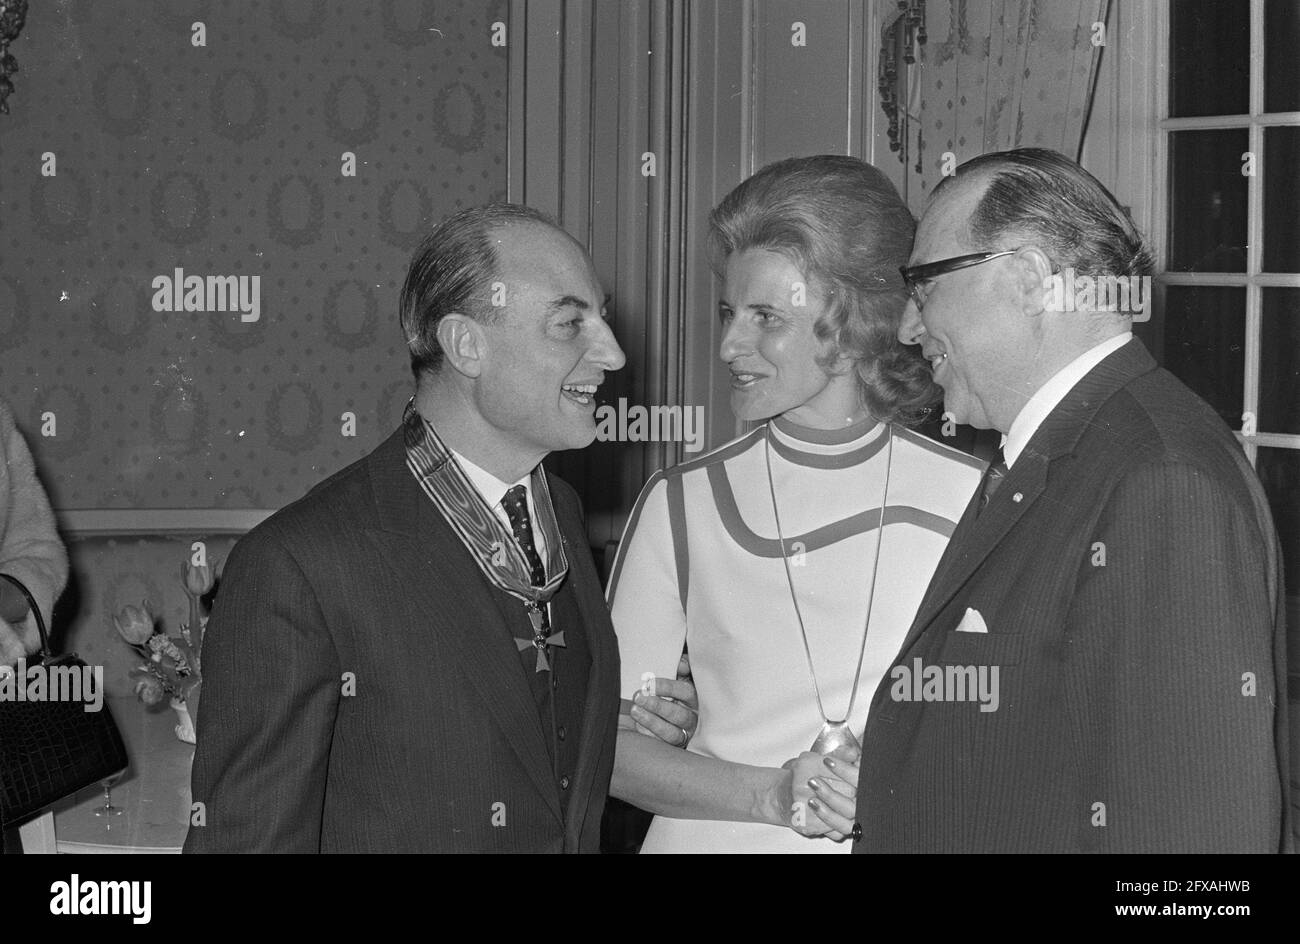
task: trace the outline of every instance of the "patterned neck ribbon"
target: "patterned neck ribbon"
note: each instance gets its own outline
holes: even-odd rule
[[[538,521],[546,536],[548,581],[540,586],[532,586],[529,565],[517,542],[470,481],[429,422],[415,410],[413,397],[404,411],[403,424],[407,465],[423,490],[446,519],[491,584],[526,603],[531,615],[552,598],[567,576],[568,566],[545,475],[540,464],[533,471],[531,480]]]

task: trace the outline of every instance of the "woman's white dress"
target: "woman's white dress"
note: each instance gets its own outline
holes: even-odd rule
[[[629,700],[646,675],[672,678],[686,643],[700,700],[699,725],[688,750],[742,764],[777,767],[810,748],[822,725],[780,554],[764,456],[767,425],[771,425],[771,469],[790,568],[827,714],[839,719],[848,706],[867,610],[890,436],[885,425],[869,420],[840,431],[809,430],[778,419],[704,456],[655,474],[640,494],[620,543],[608,591],[622,662],[622,697]],[[860,737],[875,690],[895,657],[948,540],[982,476],[983,462],[910,431],[893,427],[892,463],[877,584],[852,726]],[[848,852],[851,844],[803,838],[788,828],[763,824],[658,818],[651,825],[642,852]]]

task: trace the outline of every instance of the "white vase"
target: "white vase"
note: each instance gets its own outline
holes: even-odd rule
[[[170,705],[177,715],[178,723],[175,727],[175,734],[180,741],[190,744],[196,744],[196,737],[194,725],[186,701],[173,697],[170,701]]]

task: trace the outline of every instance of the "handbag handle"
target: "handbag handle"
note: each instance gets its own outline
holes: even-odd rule
[[[51,655],[46,627],[40,610],[32,596],[23,583],[8,574],[0,573],[0,577],[14,585],[26,600],[30,611],[35,619],[39,633],[41,645],[40,652],[42,659],[50,659]]]

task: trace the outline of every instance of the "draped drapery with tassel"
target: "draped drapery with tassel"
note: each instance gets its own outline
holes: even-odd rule
[[[925,42],[917,47],[917,64],[909,70],[912,86],[906,90],[908,199],[914,211],[919,212],[927,195],[956,163],[986,152],[1024,146],[1048,147],[1077,159],[1093,93],[1098,62],[1106,37],[1103,29],[1109,0],[928,0],[925,11]]]

